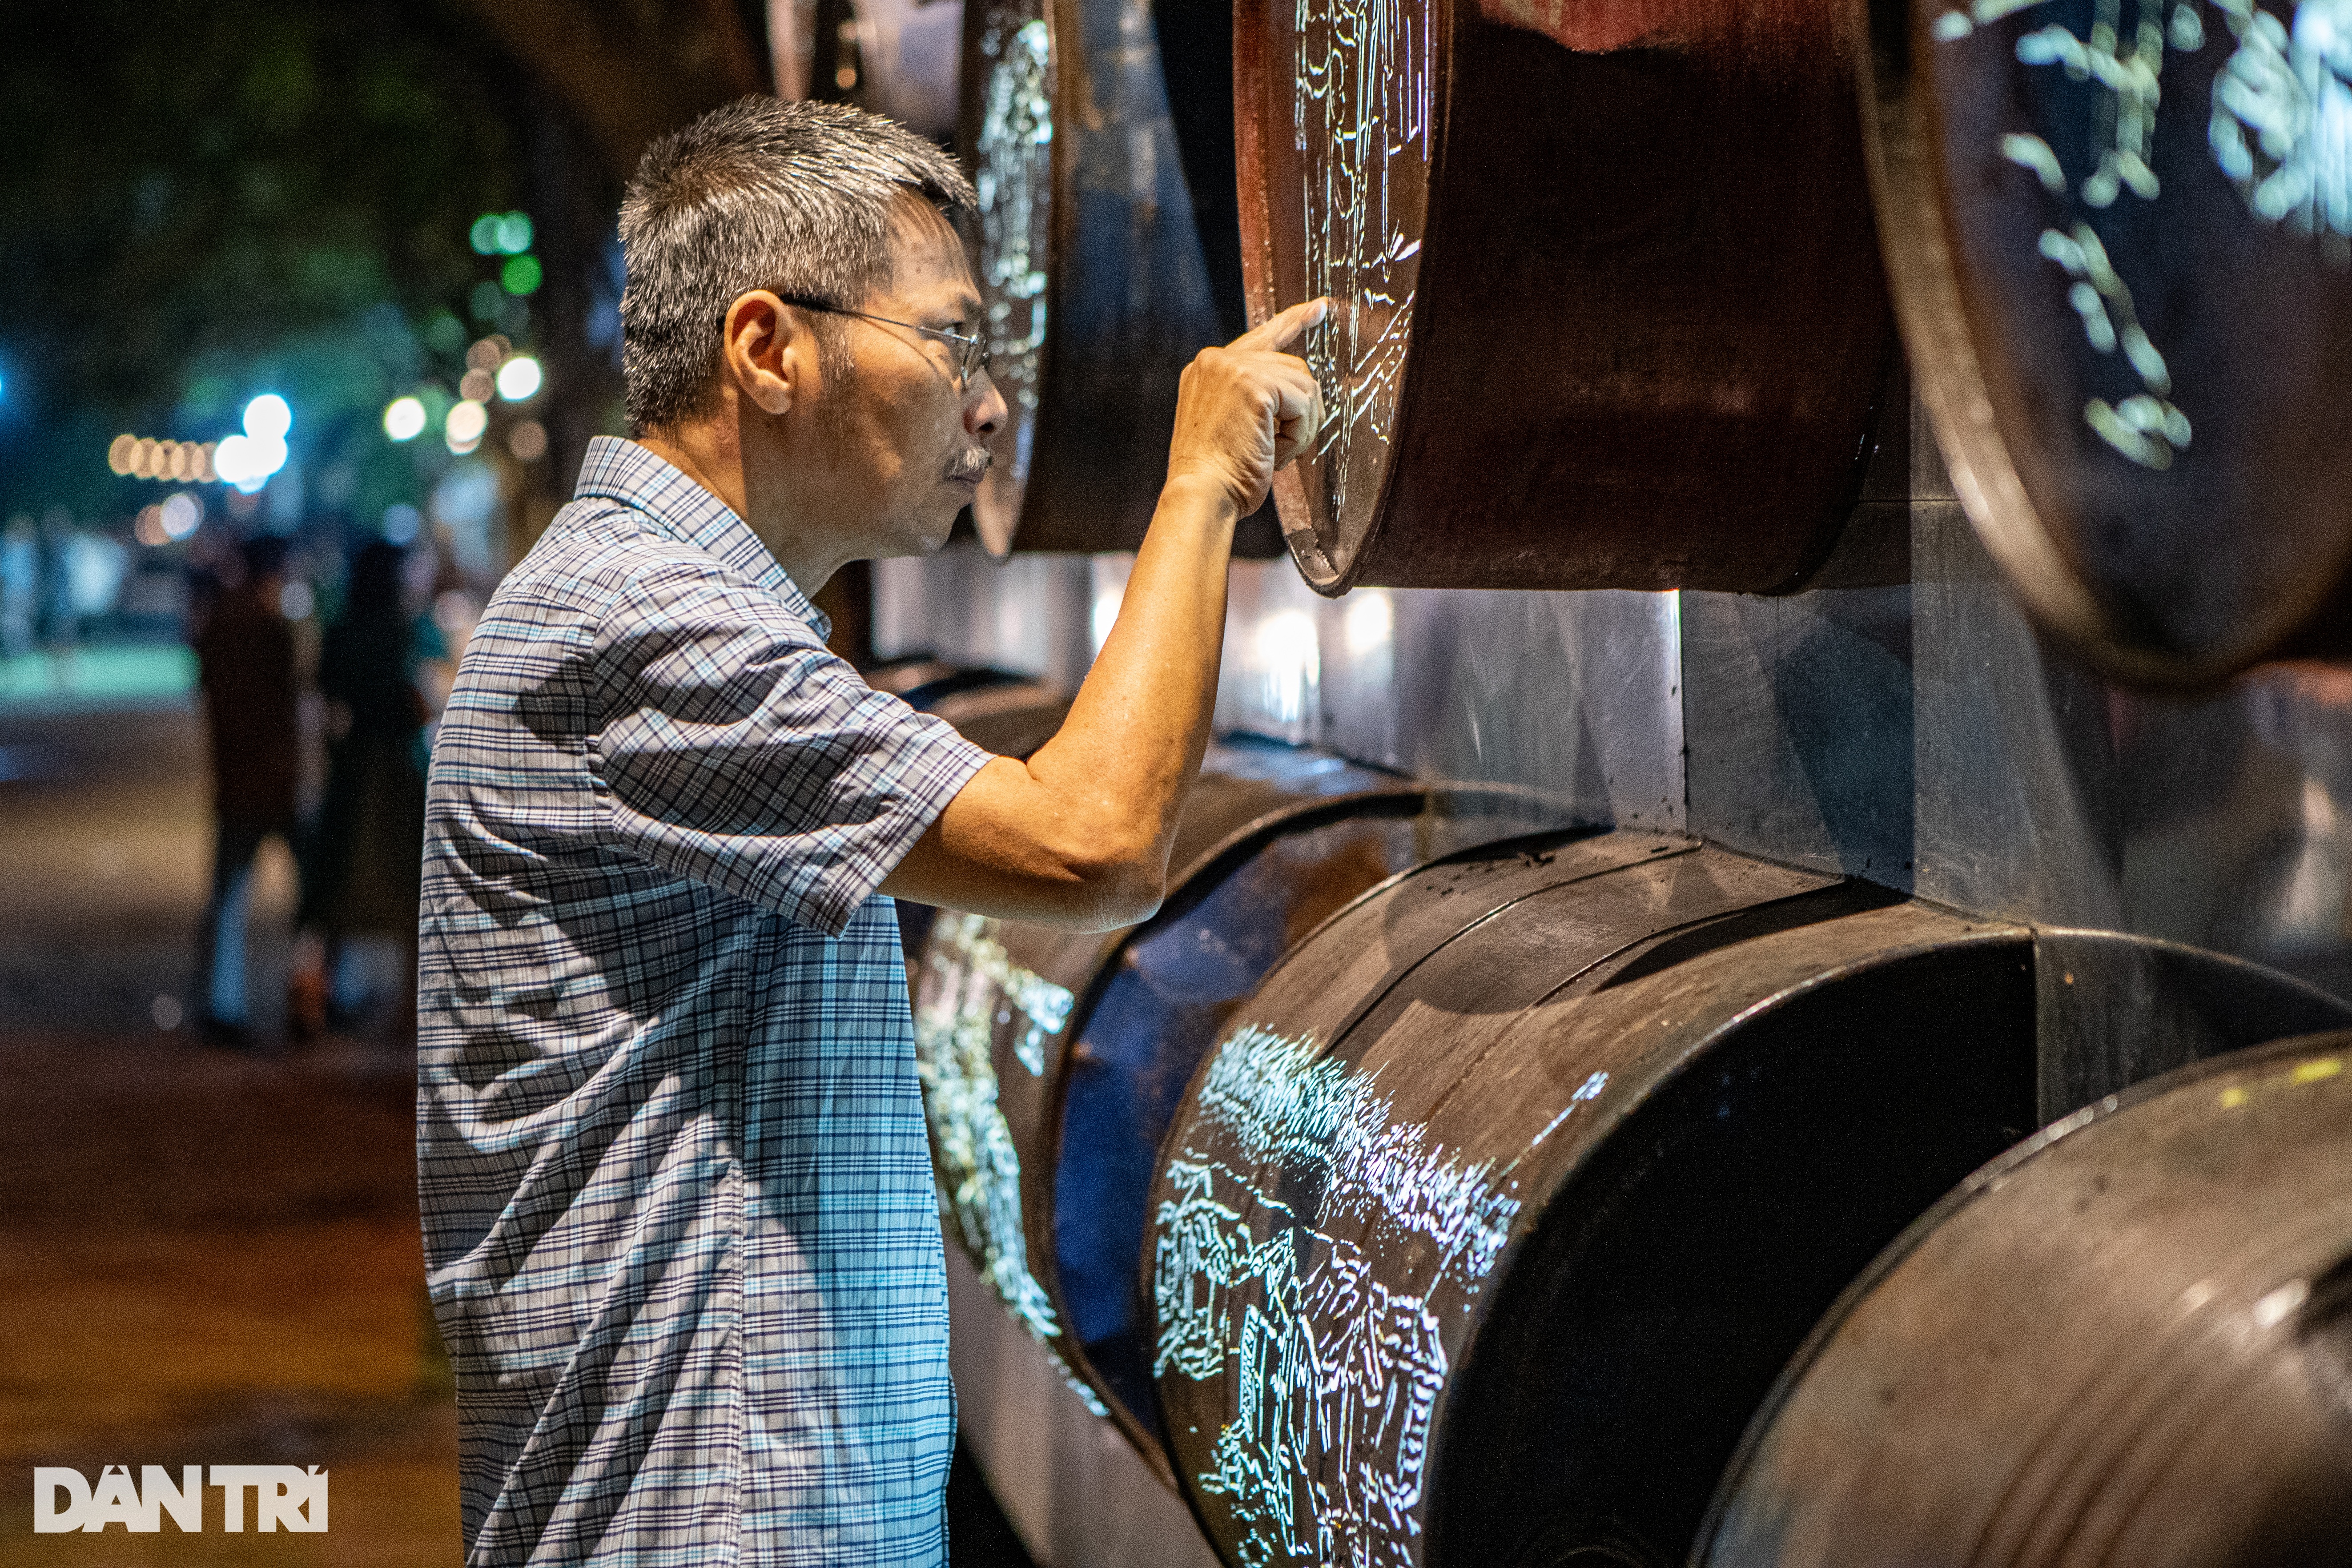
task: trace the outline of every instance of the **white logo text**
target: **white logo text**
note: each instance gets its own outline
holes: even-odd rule
[[[38,1467],[34,1469],[34,1526],[36,1532],[100,1532],[119,1522],[130,1532],[159,1532],[167,1515],[181,1532],[202,1532],[204,1526],[205,1467],[183,1466],[176,1479],[166,1468],[149,1465],[135,1483],[126,1466],[107,1466],[94,1485],[71,1467]],[[253,1528],[259,1531],[323,1532],[329,1529],[329,1475],[324,1469],[287,1465],[210,1466],[209,1484],[222,1492],[222,1523],[226,1532],[243,1532],[247,1527],[247,1494],[251,1493]]]

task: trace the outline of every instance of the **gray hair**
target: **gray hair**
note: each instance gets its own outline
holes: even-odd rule
[[[761,98],[749,97],[716,110],[650,145],[625,195],[618,222],[627,277],[620,307],[626,413],[632,435],[671,426],[702,407],[716,377],[721,326],[731,303],[745,292],[766,288],[854,307],[889,279],[891,210],[906,193],[917,195],[950,217],[975,205],[972,187],[947,153],[898,122],[841,104]]]

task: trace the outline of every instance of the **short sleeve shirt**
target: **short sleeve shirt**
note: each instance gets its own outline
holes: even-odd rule
[[[940,1500],[954,1431],[942,1261],[897,925],[879,882],[988,757],[941,722],[872,689],[823,645],[824,621],[740,518],[679,471],[632,442],[593,442],[574,499],[495,595],[465,652],[431,765],[420,957],[419,1183],[431,1294],[457,1380],[465,1538],[469,1563],[896,1564],[941,1561]]]

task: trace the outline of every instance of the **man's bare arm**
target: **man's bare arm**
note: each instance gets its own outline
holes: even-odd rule
[[[1223,634],[1228,567],[1234,523],[1263,502],[1275,471],[1313,440],[1323,413],[1317,386],[1304,362],[1285,352],[1324,311],[1320,300],[1292,308],[1223,348],[1206,349],[1183,374],[1166,483],[1126,590],[1119,616],[1057,736],[1025,762],[999,758],[976,773],[882,885],[882,891],[918,901],[1079,929],[1108,929],[1145,918],[1160,901],[1176,821],[1205,748]]]

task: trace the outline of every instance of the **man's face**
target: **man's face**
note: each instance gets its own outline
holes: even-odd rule
[[[880,557],[928,553],[942,545],[960,509],[970,504],[989,462],[986,442],[1006,419],[1005,404],[984,371],[959,385],[956,347],[903,327],[848,316],[832,320],[848,364],[827,364],[816,408],[842,525],[866,544],[860,552]],[[981,302],[961,244],[950,225],[927,205],[908,198],[892,228],[893,276],[856,307],[869,315],[967,336],[981,331]]]

